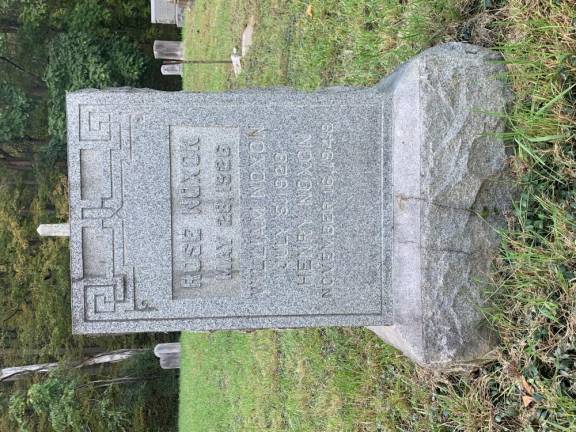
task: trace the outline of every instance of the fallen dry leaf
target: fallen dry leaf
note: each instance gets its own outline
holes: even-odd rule
[[[522,396],[522,400],[524,408],[525,408],[529,407],[532,402],[534,402],[534,399],[530,396],[524,395],[526,396]]]
[[[313,8],[312,4],[309,4],[307,7],[306,11],[306,15],[309,17],[313,17]]]
[[[522,377],[522,386],[526,394],[531,395],[529,396],[533,395],[534,391],[533,387],[530,385],[524,377]]]

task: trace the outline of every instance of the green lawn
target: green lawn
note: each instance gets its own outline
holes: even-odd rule
[[[421,385],[414,386],[406,377],[413,377],[414,369],[410,363],[366,330],[334,329],[316,330],[260,331],[251,333],[233,332],[219,332],[208,334],[183,334],[183,358],[180,396],[181,400],[180,431],[251,431],[270,430],[313,431],[392,430],[396,427],[406,430],[433,430],[430,420],[433,416],[422,407],[429,407],[431,393]]]
[[[466,371],[434,372],[419,370],[364,329],[317,329],[288,331],[224,332],[209,334],[183,334],[183,361],[181,373],[180,424],[181,431],[537,431],[572,431],[576,422],[576,240],[574,216],[576,209],[576,110],[576,7],[572,1],[538,0],[197,0],[183,33],[189,59],[228,59],[233,46],[240,46],[240,34],[252,14],[256,17],[255,45],[244,63],[244,74],[235,79],[228,65],[188,65],[184,76],[184,90],[209,91],[246,87],[287,85],[307,90],[330,85],[372,85],[399,64],[430,45],[451,40],[467,40],[502,51],[509,65],[509,78],[517,99],[510,108],[508,141],[516,148],[511,164],[521,191],[495,270],[491,294],[494,306],[486,313],[503,342],[484,362]]]

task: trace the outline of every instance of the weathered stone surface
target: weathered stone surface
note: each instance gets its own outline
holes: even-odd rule
[[[166,93],[138,90],[82,91],[68,95],[71,249],[74,332],[100,333],[342,325],[367,326],[420,364],[437,364],[473,358],[489,349],[490,342],[477,309],[482,302],[480,289],[498,245],[497,227],[508,204],[504,144],[493,134],[503,129],[499,117],[488,114],[505,110],[507,91],[497,75],[504,70],[490,51],[465,44],[448,44],[429,50],[406,64],[379,85],[368,89],[336,88],[308,94],[285,89],[244,91],[219,94]],[[488,222],[478,215],[490,213]]]
[[[483,303],[481,292],[487,280],[491,263],[500,242],[496,230],[504,224],[503,214],[510,206],[509,181],[504,175],[506,154],[503,141],[494,134],[503,131],[503,122],[495,113],[503,112],[509,95],[504,83],[497,79],[505,71],[497,55],[485,49],[463,44],[448,44],[428,50],[405,65],[379,85],[381,91],[391,94],[393,110],[393,191],[394,197],[393,308],[394,322],[392,326],[372,328],[377,334],[421,364],[440,364],[455,360],[462,361],[473,359],[490,348],[492,336],[485,328],[479,308]]]

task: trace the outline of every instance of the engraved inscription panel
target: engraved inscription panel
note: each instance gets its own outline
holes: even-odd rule
[[[170,129],[171,184],[172,214],[173,298],[199,298],[227,296],[240,293],[239,259],[240,239],[238,235],[240,225],[239,202],[239,128],[210,128],[179,126]]]
[[[331,106],[279,107],[265,124],[242,128],[241,202],[242,224],[242,240],[241,267],[246,296],[255,304],[274,305],[268,310],[280,313],[314,317],[332,315],[379,314],[383,308],[381,289],[383,282],[381,220],[381,165],[379,141],[358,133],[356,117],[360,111],[365,115],[367,130],[378,131],[380,106],[375,104],[368,109],[368,105],[345,107],[345,112],[336,114],[340,108]]]

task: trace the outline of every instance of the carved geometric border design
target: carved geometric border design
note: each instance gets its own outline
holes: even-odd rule
[[[147,312],[157,310],[145,300],[139,302],[136,297],[136,286],[133,266],[127,266],[124,239],[124,224],[122,211],[124,203],[124,171],[130,168],[132,157],[132,124],[135,116],[123,113],[108,105],[79,105],[79,145],[74,156],[79,161],[78,166],[82,166],[82,150],[90,150],[97,155],[98,165],[95,176],[92,170],[80,174],[81,184],[83,176],[93,182],[98,182],[99,186],[98,196],[79,200],[80,208],[80,226],[92,228],[96,234],[105,230],[112,232],[112,245],[105,242],[98,243],[98,249],[94,252],[113,257],[107,268],[97,275],[86,275],[75,283],[81,285],[74,288],[82,290],[84,298],[84,317],[86,321],[99,321],[114,320],[118,313]],[[87,240],[82,238],[83,244]]]
[[[116,320],[118,313],[141,312],[154,311],[157,309],[149,305],[147,301],[138,302],[136,298],[136,294],[134,272],[134,267],[130,267],[128,274],[116,275],[111,279],[107,278],[102,278],[84,279],[82,282],[84,294],[84,313],[86,321],[91,321]]]

